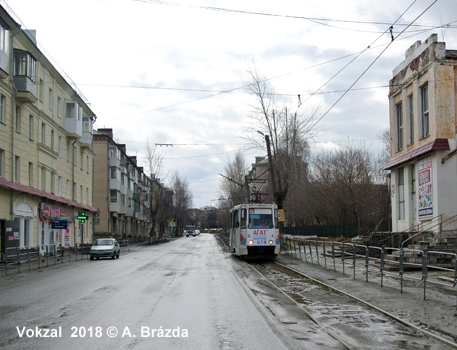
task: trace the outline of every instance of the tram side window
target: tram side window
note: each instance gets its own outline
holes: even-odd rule
[[[235,228],[239,227],[239,221],[238,212],[240,211],[236,210],[233,212],[232,223],[232,227]]]
[[[246,209],[242,209],[240,213],[241,213],[240,227],[242,228],[246,228],[247,217],[246,213]]]

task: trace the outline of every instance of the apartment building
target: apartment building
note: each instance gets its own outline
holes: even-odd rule
[[[111,236],[120,239],[128,239],[132,241],[139,241],[148,240],[151,222],[150,217],[150,196],[152,183],[149,177],[144,174],[143,168],[138,166],[136,157],[129,157],[126,152],[126,145],[116,143],[113,139],[113,129],[104,128],[94,131],[94,152],[96,157],[94,183],[94,205],[98,210],[94,223],[94,237],[101,237]]]
[[[251,163],[251,169],[247,175],[247,179],[249,188],[250,196],[249,200],[253,203],[271,203],[272,197],[270,193],[271,191],[270,187],[271,187],[269,167],[268,158],[264,156],[255,156],[255,163]]]
[[[417,41],[405,52],[405,59],[393,72],[393,77],[390,81],[390,91],[389,98],[390,104],[391,158],[385,168],[391,171],[392,219],[393,232],[400,232],[416,225],[420,227],[440,217],[442,221],[457,214],[457,196],[456,117],[457,50],[447,50],[445,42],[438,42],[437,35],[433,34],[423,42]],[[433,231],[440,230],[439,226],[434,226]]]
[[[0,5],[0,228],[2,257],[7,247],[39,246],[43,250],[46,245],[59,244],[69,247],[77,243],[91,241],[92,233],[91,221],[94,210],[92,205],[93,169],[94,154],[92,150],[92,126],[96,117],[79,91],[69,83],[68,78],[63,76],[37,47],[36,32],[28,30],[23,30],[10,14]],[[88,218],[83,225],[77,218],[79,212],[84,212]]]

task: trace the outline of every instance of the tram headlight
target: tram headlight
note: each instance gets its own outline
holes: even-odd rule
[[[274,241],[273,243],[273,240],[270,240],[269,243],[271,245],[273,245]]]
[[[248,244],[249,242],[249,245],[253,245],[254,243],[254,241],[253,240],[249,240]]]

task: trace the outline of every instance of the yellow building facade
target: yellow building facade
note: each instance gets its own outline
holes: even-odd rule
[[[92,148],[92,125],[96,118],[82,95],[66,76],[62,75],[37,47],[36,32],[23,30],[4,8],[0,7],[0,238],[1,250],[3,259],[8,247],[17,247],[38,246],[41,252],[46,250],[46,246],[57,244],[70,248],[80,243],[92,241],[92,213],[96,211],[92,205],[94,156]],[[88,217],[84,224],[76,218],[82,213]]]
[[[447,50],[445,42],[438,42],[437,34],[433,34],[423,42],[417,41],[405,53],[405,59],[393,72],[393,77],[390,81],[390,92],[389,96],[390,106],[391,158],[385,168],[391,171],[392,219],[392,229],[397,232],[408,230],[417,231],[425,229],[436,232],[443,230],[446,222],[453,223],[457,214],[456,203],[457,194],[456,171],[457,167],[456,116],[457,86],[457,50]]]

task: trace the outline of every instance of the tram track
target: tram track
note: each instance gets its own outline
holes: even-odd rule
[[[435,333],[420,327],[352,294],[320,281],[295,269],[280,263],[272,261],[261,263],[245,263],[254,271],[267,281],[274,288],[302,309],[314,323],[329,335],[343,345],[346,349],[377,348],[374,343],[369,347],[363,344],[371,339],[382,339],[388,343],[390,340],[392,348],[417,349],[457,349],[457,344]],[[391,345],[382,345],[387,349]],[[311,299],[311,294],[318,299]],[[436,341],[440,342],[441,346],[436,345]]]

